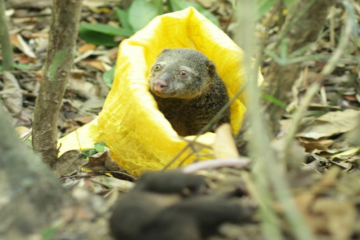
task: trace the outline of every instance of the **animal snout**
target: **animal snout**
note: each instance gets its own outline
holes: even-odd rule
[[[153,91],[155,92],[159,92],[159,93],[163,92],[166,87],[167,89],[168,84],[164,81],[166,80],[161,79],[157,79],[153,81]]]

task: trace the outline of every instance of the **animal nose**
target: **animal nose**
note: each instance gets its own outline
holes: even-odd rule
[[[156,79],[153,83],[153,90],[156,92],[161,92],[169,85],[164,81],[166,80],[160,79]]]

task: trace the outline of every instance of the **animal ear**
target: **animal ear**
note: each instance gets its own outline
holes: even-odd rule
[[[172,49],[166,48],[162,50],[161,54],[162,54]]]
[[[210,76],[214,76],[216,73],[216,68],[215,64],[211,61],[210,60],[207,64],[207,66],[208,72]]]

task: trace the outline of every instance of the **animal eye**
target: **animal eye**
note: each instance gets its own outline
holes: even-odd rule
[[[160,64],[156,64],[158,65],[155,65],[154,69],[155,71],[159,71],[161,69],[161,65]]]
[[[187,76],[187,72],[184,70],[180,71],[179,74],[183,77]]]

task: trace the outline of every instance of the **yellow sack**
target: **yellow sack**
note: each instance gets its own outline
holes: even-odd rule
[[[193,8],[189,8],[184,10],[156,17],[143,29],[128,39],[123,41],[120,45],[113,84],[102,111],[97,119],[73,133],[66,136],[60,140],[62,147],[59,151],[64,152],[71,149],[80,149],[92,148],[95,142],[104,141],[111,151],[111,155],[119,165],[132,174],[139,175],[144,171],[161,169],[170,161],[188,144],[178,136],[164,116],[158,109],[155,101],[149,91],[149,80],[150,67],[164,48],[188,48],[200,51],[216,64],[218,73],[226,85],[230,99],[245,85],[245,69],[241,67],[243,52],[227,35]],[[245,97],[243,93],[231,106],[231,123],[234,133],[238,132],[245,112]],[[214,139],[214,133],[207,133],[198,138],[203,143],[212,144]],[[184,153],[172,167],[176,167],[188,156],[190,149]],[[203,159],[207,157],[191,156],[183,164],[191,163],[196,159]],[[207,154],[212,152],[208,149],[199,152],[199,154]]]

